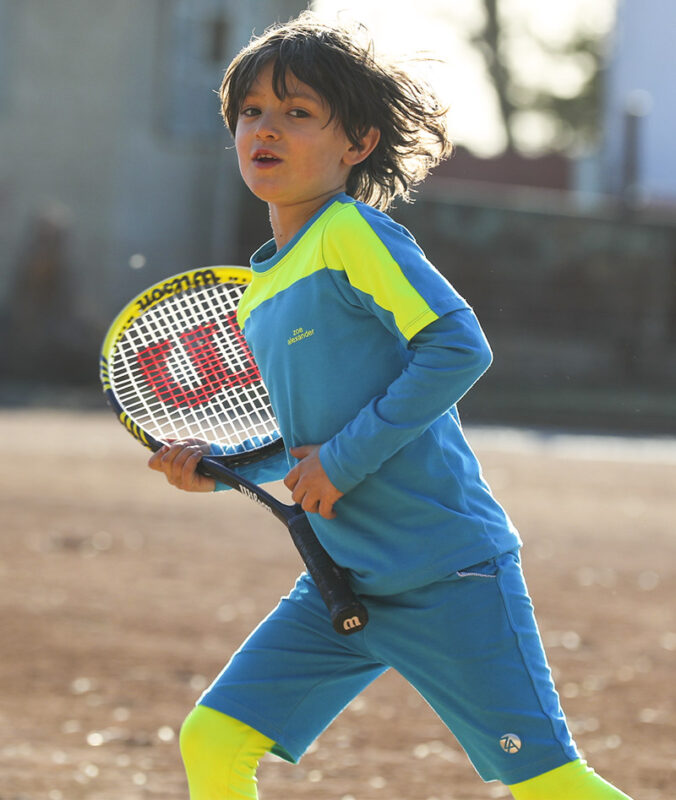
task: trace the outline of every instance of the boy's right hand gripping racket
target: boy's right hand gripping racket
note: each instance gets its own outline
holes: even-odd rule
[[[251,278],[251,270],[240,267],[214,267],[181,273],[152,286],[132,300],[114,320],[103,343],[100,376],[109,404],[130,433],[153,452],[172,441],[195,439],[208,443],[220,455],[203,457],[198,470],[236,489],[274,514],[285,524],[330,613],[334,630],[345,635],[361,630],[368,622],[368,613],[352,592],[344,569],[336,565],[318,541],[300,504],[288,506],[230,469],[258,461],[283,450],[284,445],[262,378],[236,320],[237,303]]]

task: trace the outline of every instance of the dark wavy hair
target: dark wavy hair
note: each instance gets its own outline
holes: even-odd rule
[[[429,170],[453,152],[446,125],[446,109],[426,82],[409,74],[402,65],[376,59],[372,42],[364,37],[365,30],[323,22],[311,12],[305,12],[288,23],[274,24],[252,40],[234,59],[226,71],[220,90],[223,118],[234,137],[242,104],[261,68],[273,62],[273,88],[279,98],[284,99],[288,93],[286,80],[289,73],[316,91],[329,105],[331,120],[338,119],[351,143],[357,145],[372,126],[380,130],[380,139],[374,151],[362,162],[353,167],[348,177],[347,194],[385,211],[397,197],[409,201],[411,188],[425,178]]]

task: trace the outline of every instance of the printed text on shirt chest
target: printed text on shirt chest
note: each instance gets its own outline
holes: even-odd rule
[[[287,345],[290,346],[308,338],[315,334],[315,328],[305,330],[303,327],[298,327],[293,329],[292,335],[287,339]]]

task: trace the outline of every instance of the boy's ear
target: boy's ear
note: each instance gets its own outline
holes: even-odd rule
[[[354,166],[365,160],[373,151],[377,145],[380,139],[380,130],[372,126],[365,135],[361,139],[358,145],[351,145],[344,157],[345,162],[350,166]]]

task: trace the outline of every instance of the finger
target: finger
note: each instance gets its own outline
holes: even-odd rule
[[[202,458],[202,454],[200,450],[192,449],[185,461],[182,468],[181,477],[182,485],[186,488],[191,487],[199,483],[200,475],[196,471],[199,464]]]
[[[169,480],[172,471],[174,462],[176,458],[180,453],[182,448],[175,445],[170,445],[162,448],[158,455],[157,465],[157,469],[163,472]]]
[[[161,454],[162,452],[161,460],[166,464],[172,463],[175,458],[184,450],[185,443],[173,442],[162,447]]]
[[[176,469],[180,469],[181,475],[192,476],[195,470],[197,464],[201,460],[202,456],[201,450],[194,445],[189,445],[184,447],[182,451],[177,456],[174,463]]]
[[[302,505],[306,494],[307,493],[306,489],[297,484],[292,493],[292,499],[294,502]]]
[[[168,449],[168,445],[164,445],[158,450],[152,453],[153,454],[149,457],[147,465],[152,469],[158,471],[162,471],[161,460],[164,455]]]
[[[322,498],[321,502],[319,504],[318,508],[318,512],[320,516],[326,519],[333,519],[337,516],[333,508],[334,502],[326,498]]]
[[[307,445],[305,446],[301,446],[290,448],[291,455],[300,460],[304,458],[312,451],[313,447],[312,445]]]
[[[181,445],[175,448],[171,448],[165,459],[167,463],[167,476],[170,482],[177,486],[182,487],[184,483],[184,479],[189,473],[184,474],[184,470],[188,461],[193,455],[195,451],[191,446]],[[195,471],[193,466],[192,472]]]
[[[301,506],[305,512],[310,513],[317,513],[319,506],[319,501],[314,499],[308,494],[306,494],[302,501]]]
[[[299,479],[300,473],[299,469],[295,466],[288,472],[283,481],[285,486],[291,491],[293,491]]]

